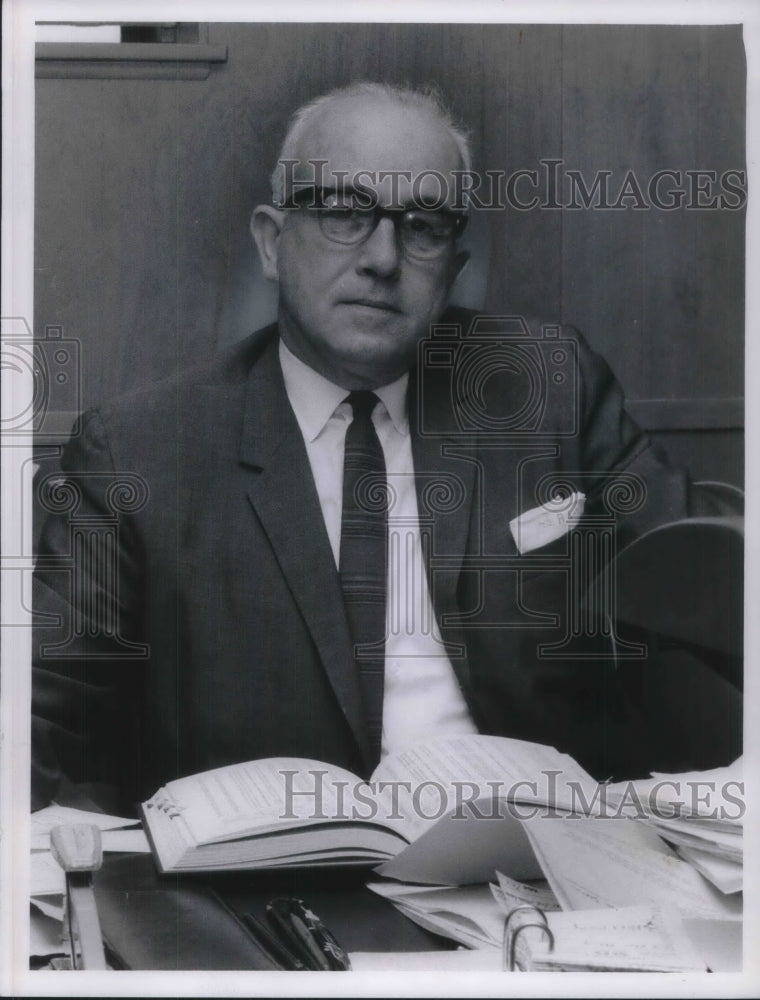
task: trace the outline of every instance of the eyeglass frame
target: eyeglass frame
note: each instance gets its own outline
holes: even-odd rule
[[[332,189],[312,185],[290,194],[286,202],[274,205],[278,210],[288,212],[296,210],[310,209],[316,212],[320,231],[329,242],[339,246],[356,247],[366,243],[374,233],[383,218],[390,218],[404,254],[414,260],[423,261],[439,260],[451,246],[460,238],[470,218],[465,211],[415,204],[397,208],[389,208],[379,205],[376,193],[368,188],[350,188]],[[405,242],[401,227],[404,217],[412,212],[427,213],[441,215],[454,222],[451,238],[442,243],[440,251],[429,255],[412,253]],[[340,240],[325,232],[322,212],[344,208],[374,217],[374,223],[365,234],[356,239]],[[347,205],[326,206],[325,199],[333,195],[346,196],[357,196],[360,203],[354,207]],[[305,204],[308,195],[312,200]]]

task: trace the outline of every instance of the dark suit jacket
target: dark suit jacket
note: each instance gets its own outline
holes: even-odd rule
[[[34,594],[39,627],[35,637],[34,736],[35,799],[38,805],[58,793],[60,782],[116,784],[132,802],[175,776],[259,756],[288,755],[326,760],[366,773],[366,743],[361,703],[337,575],[300,431],[287,400],[278,361],[276,328],[259,332],[217,363],[147,388],[85,415],[62,460],[68,484],[43,484],[43,500],[51,512],[43,532]],[[568,536],[536,553],[519,556],[508,525],[513,516],[535,507],[557,480],[588,495],[586,517],[605,515],[618,490],[617,546],[651,526],[688,513],[687,478],[669,467],[622,410],[622,393],[604,362],[573,332],[553,354],[533,329],[519,364],[492,365],[488,414],[505,407],[497,423],[477,428],[476,376],[454,384],[451,365],[441,356],[411,374],[409,406],[421,527],[428,541],[427,568],[436,614],[465,697],[480,731],[547,742],[571,753],[598,775],[640,773],[659,762],[656,737],[620,697],[607,640],[593,624],[575,639],[577,610],[568,587]],[[532,378],[543,364],[549,375],[537,403]],[[455,311],[445,318],[468,327],[470,315]]]

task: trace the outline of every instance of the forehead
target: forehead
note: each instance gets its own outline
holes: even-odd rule
[[[413,191],[435,195],[440,182],[433,175],[442,175],[453,192],[452,172],[463,168],[456,143],[446,127],[434,114],[423,108],[410,107],[388,100],[353,98],[338,100],[323,107],[299,137],[296,155],[301,161],[294,174],[300,179],[308,179],[316,173],[309,160],[323,160],[324,186],[332,188],[335,177],[350,187],[355,181],[378,192],[383,202],[410,200]],[[378,176],[386,172],[396,176],[383,179]]]

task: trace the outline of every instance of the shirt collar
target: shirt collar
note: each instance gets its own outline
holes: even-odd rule
[[[287,394],[302,432],[308,441],[314,441],[342,401],[346,398],[347,392],[343,387],[337,386],[296,357],[280,338],[279,345],[279,357]],[[396,430],[402,434],[408,433],[407,405],[406,400],[409,375],[406,373],[392,383],[374,390],[384,405]]]
[[[404,373],[400,378],[388,385],[377,388],[375,392],[385,406],[396,431],[404,436],[408,431],[407,402],[407,390],[409,377],[409,373]]]

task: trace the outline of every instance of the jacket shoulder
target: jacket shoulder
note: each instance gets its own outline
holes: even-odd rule
[[[238,412],[233,401],[241,398],[251,371],[266,349],[276,339],[277,327],[271,326],[255,332],[244,340],[210,358],[155,382],[129,391],[108,402],[90,408],[79,417],[72,430],[68,450],[96,446],[100,448],[130,444],[144,453],[150,450],[147,444],[161,438],[177,439],[205,430],[212,413],[217,428],[226,410]]]

